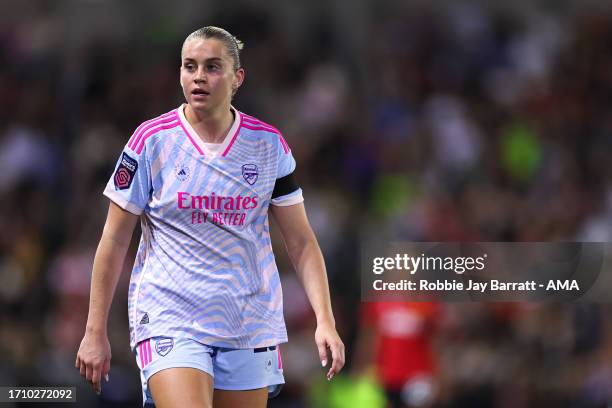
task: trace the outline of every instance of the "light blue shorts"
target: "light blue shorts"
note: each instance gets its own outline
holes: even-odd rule
[[[150,406],[154,403],[148,385],[148,380],[153,374],[168,368],[187,367],[201,370],[212,376],[215,389],[230,390],[248,390],[268,387],[269,398],[275,397],[280,391],[284,382],[282,363],[280,352],[280,347],[276,346],[251,349],[232,349],[205,345],[194,340],[186,338],[154,337],[140,342],[136,347],[136,360],[140,371],[143,394],[143,405]]]

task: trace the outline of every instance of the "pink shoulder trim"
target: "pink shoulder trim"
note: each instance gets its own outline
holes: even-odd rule
[[[289,153],[290,149],[281,132],[276,128],[251,116],[242,113],[243,119],[242,127],[252,130],[261,130],[266,131],[277,134],[279,136],[281,144],[283,147],[285,154]]]
[[[175,110],[172,111],[157,118],[147,121],[140,125],[134,133],[132,137],[128,142],[128,147],[137,154],[140,154],[144,148],[145,142],[148,138],[160,131],[171,129],[179,125],[178,117]]]
[[[159,116],[150,120],[144,122],[135,130],[133,134],[129,140],[127,146],[134,151],[143,133],[151,127],[164,120],[176,114],[173,110],[167,113]]]

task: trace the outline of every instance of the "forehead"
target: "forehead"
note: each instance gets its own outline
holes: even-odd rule
[[[196,60],[204,60],[212,58],[231,59],[225,46],[221,40],[214,38],[209,38],[205,39],[193,39],[184,44],[182,51],[182,58],[184,59],[188,58]]]

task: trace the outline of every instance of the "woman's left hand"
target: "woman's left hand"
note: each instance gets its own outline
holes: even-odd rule
[[[345,347],[334,326],[330,324],[318,324],[315,334],[315,340],[323,368],[327,365],[328,359],[327,349],[331,349],[332,363],[327,375],[328,381],[332,379],[334,375],[340,372],[345,363]]]

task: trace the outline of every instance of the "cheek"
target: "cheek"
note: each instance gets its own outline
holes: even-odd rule
[[[223,85],[223,87],[227,89],[227,91],[231,93],[234,85],[235,80],[234,79],[232,76],[227,76],[229,77],[224,78]]]
[[[218,78],[210,79],[209,82],[209,86],[213,89],[217,90],[217,93],[224,90],[228,87],[228,82],[225,78],[219,77]]]

